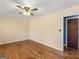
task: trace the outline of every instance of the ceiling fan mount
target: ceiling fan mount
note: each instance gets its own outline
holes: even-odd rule
[[[19,5],[17,5],[18,8],[22,10],[23,11],[18,14],[20,14],[31,15],[33,16],[35,11],[39,10],[37,9],[39,8],[35,8],[27,7],[28,6],[23,7]]]

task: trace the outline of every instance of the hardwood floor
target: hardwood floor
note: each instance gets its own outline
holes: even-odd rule
[[[77,55],[72,54],[72,55],[62,52],[59,51],[54,49],[41,44],[31,40],[25,40],[27,41],[22,41],[8,44],[2,45],[0,47],[0,56],[6,56],[10,59],[79,59],[79,56]]]

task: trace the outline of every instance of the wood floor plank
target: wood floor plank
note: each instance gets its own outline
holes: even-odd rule
[[[79,59],[79,55],[76,54],[72,52],[72,54],[69,54],[66,52],[67,53],[59,51],[44,45],[31,40],[24,40],[26,41],[21,41],[8,44],[0,45],[0,56],[8,56],[9,58],[10,59]]]

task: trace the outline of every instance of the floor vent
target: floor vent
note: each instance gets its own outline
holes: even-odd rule
[[[8,57],[6,56],[0,56],[0,59],[8,59]]]

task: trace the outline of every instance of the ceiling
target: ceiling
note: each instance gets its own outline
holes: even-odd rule
[[[79,5],[79,0],[0,0],[0,16],[9,16],[18,17],[30,19],[33,18],[40,16],[45,15],[49,13],[58,11],[71,7],[78,5]],[[15,6],[17,5],[28,6],[37,7],[39,9],[38,12],[36,12],[34,16],[30,16],[26,15],[28,16],[18,14],[21,10]]]

